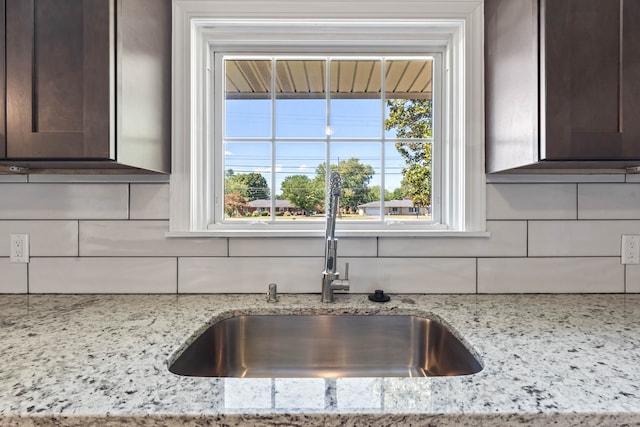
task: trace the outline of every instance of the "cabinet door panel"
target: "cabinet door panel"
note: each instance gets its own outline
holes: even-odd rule
[[[51,0],[39,0],[34,3],[33,54],[36,66],[33,71],[34,79],[33,127],[35,132],[82,132],[83,112],[83,15],[82,0],[67,0],[70,4],[61,7]],[[60,22],[65,22],[64,30],[61,31]]]
[[[625,157],[640,159],[640,0],[626,0],[623,5],[623,114],[622,127],[623,128]]]
[[[621,158],[623,154],[620,124],[621,119],[620,98],[621,93],[620,66],[621,39],[620,24],[620,0],[549,0],[544,3],[544,71],[546,83],[543,94],[544,103],[543,122],[546,126],[543,159],[594,159]]]
[[[5,4],[5,0],[0,0],[0,159],[6,157],[6,120],[5,107],[6,103],[5,80]]]
[[[107,159],[111,157],[113,135],[111,131],[112,79],[112,0],[65,0],[63,7],[58,0],[13,0],[7,4],[7,158],[84,158]]]

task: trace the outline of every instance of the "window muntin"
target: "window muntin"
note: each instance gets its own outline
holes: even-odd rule
[[[213,208],[216,223],[255,224],[258,218],[260,223],[293,224],[323,221],[328,173],[326,163],[341,172],[343,179],[342,215],[339,221],[348,221],[352,224],[378,222],[397,223],[404,221],[432,224],[439,219],[439,213],[432,217],[434,194],[438,192],[432,181],[432,151],[438,151],[433,132],[435,126],[433,111],[434,56],[397,57],[389,56],[272,56],[233,55],[216,53],[214,69],[224,71],[224,139],[223,177],[213,176],[223,180],[224,195],[217,194],[215,200],[225,200]],[[408,106],[429,113],[419,119],[417,127],[398,119],[398,106]],[[290,203],[288,216],[278,206],[284,200]],[[416,185],[416,176],[429,180],[421,185]],[[417,156],[422,152],[427,165],[422,165]],[[406,119],[416,121],[416,116],[404,113]],[[268,194],[268,199],[256,199],[259,194]],[[261,206],[260,217],[256,218],[257,205]]]

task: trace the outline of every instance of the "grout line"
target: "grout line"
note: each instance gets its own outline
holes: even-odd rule
[[[525,248],[525,257],[529,258],[529,242],[530,224],[530,220],[526,220],[526,225]]]
[[[478,265],[479,267],[479,260],[477,256],[475,259],[475,265],[476,269],[475,273],[476,278],[475,289],[476,296],[479,292],[479,283],[478,285],[479,279],[479,270]]]
[[[579,190],[580,188],[578,183],[576,183],[576,220],[579,220]]]
[[[179,257],[176,257],[176,294],[179,294]]]

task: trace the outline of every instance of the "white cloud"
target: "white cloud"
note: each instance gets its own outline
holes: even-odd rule
[[[230,151],[225,151],[224,154],[226,156],[230,156],[234,154]]]
[[[299,166],[298,170],[302,172],[307,170],[308,169],[309,169],[308,165],[304,164]]]
[[[255,167],[254,172],[259,173],[271,173],[271,167],[267,167],[265,168],[256,168]],[[282,169],[282,165],[276,165],[275,170],[276,172],[280,172]]]

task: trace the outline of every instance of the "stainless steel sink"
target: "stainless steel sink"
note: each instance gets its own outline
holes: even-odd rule
[[[463,375],[480,372],[482,365],[449,329],[435,320],[415,316],[395,315],[251,315],[225,319],[211,326],[182,352],[169,368],[172,373],[188,376],[219,377],[402,377]]]

